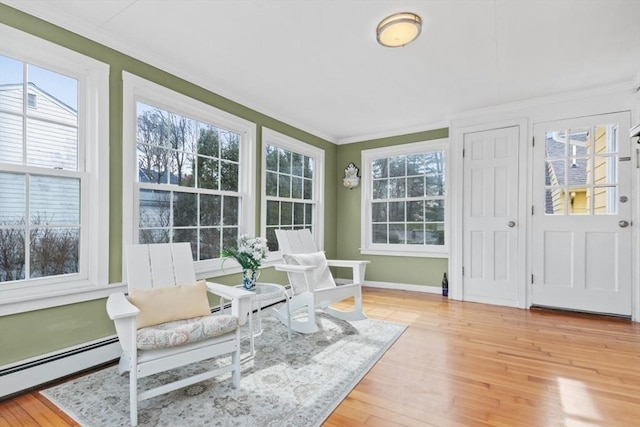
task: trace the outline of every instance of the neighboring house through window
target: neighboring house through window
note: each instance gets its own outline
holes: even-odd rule
[[[367,254],[429,256],[446,256],[448,249],[446,165],[447,144],[441,141],[428,141],[362,151],[363,175],[362,204],[363,210],[362,231],[362,252]]]
[[[126,203],[124,216],[134,219],[124,230],[130,234],[125,240],[134,243],[189,242],[198,271],[212,273],[220,268],[220,253],[222,249],[236,246],[239,235],[247,233],[253,234],[253,197],[251,189],[255,176],[252,161],[254,156],[253,137],[256,129],[254,125],[202,103],[132,75],[125,73],[124,119],[125,123],[124,151],[125,165],[124,191]]]
[[[269,250],[273,252],[278,251],[275,229],[310,229],[319,248],[323,245],[323,195],[324,151],[295,139],[269,129],[263,129],[262,137],[263,145],[263,169],[262,214],[263,222],[261,230],[268,242]]]
[[[0,287],[3,303],[38,298],[54,293],[85,290],[108,284],[108,155],[108,140],[108,66],[91,59],[5,26],[0,26],[0,100]]]

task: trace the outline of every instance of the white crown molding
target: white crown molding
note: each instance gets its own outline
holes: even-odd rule
[[[338,138],[336,145],[342,145],[390,137],[405,135],[414,133],[423,132],[445,128],[450,128],[450,122],[446,120],[421,125],[411,128],[396,129],[387,131],[344,138]]]
[[[572,92],[568,92],[550,96],[534,98],[526,100],[484,107],[460,112],[449,115],[448,118],[451,122],[471,118],[521,110],[552,104],[605,95],[620,93],[630,93],[637,90],[637,83],[632,81],[628,81],[609,85],[596,87]]]

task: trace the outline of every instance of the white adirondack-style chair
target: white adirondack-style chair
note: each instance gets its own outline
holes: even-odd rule
[[[285,264],[275,266],[276,270],[287,272],[292,291],[292,295],[289,304],[289,310],[282,309],[276,309],[276,313],[281,321],[286,324],[290,322],[291,329],[303,333],[312,333],[319,330],[316,320],[316,309],[320,309],[331,316],[348,321],[367,319],[362,309],[362,295],[361,286],[364,280],[366,265],[371,261],[363,260],[326,260],[324,252],[318,251],[312,236],[308,229],[301,230],[276,230],[276,236]],[[329,269],[330,266],[352,268],[354,282],[337,286]],[[330,307],[330,305],[349,298],[354,298],[354,308],[350,311],[345,311]],[[302,310],[306,311],[306,316],[300,314]]]
[[[129,372],[130,404],[130,419],[133,426],[137,425],[138,402],[232,371],[232,385],[238,388],[240,380],[240,338],[239,327],[246,322],[251,306],[251,292],[215,283],[196,282],[193,261],[189,242],[169,244],[135,245],[128,246],[126,252],[127,281],[129,290],[128,296],[121,292],[110,295],[107,302],[107,313],[114,322],[123,352],[119,364],[120,375]],[[203,360],[231,354],[231,364],[147,390],[138,390],[138,379]],[[231,301],[231,314],[211,314],[207,297],[207,291],[221,296]],[[170,316],[169,321],[140,328],[146,324],[156,322]]]

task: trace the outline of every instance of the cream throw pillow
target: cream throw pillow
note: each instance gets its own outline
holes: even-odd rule
[[[196,284],[186,285],[181,285],[149,289],[134,289],[129,292],[129,301],[141,311],[136,319],[138,329],[167,322],[186,319],[208,315],[211,313],[207,296],[206,280],[200,280]]]
[[[323,251],[305,254],[283,254],[283,259],[287,264],[305,266],[315,266],[317,268],[308,273],[309,285],[315,289],[322,289],[336,286],[328,265]],[[292,285],[296,294],[302,292],[306,291],[306,286],[303,275],[299,274],[292,274]]]

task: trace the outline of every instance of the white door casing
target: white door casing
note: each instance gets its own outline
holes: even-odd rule
[[[463,169],[463,296],[464,300],[511,306],[521,306],[518,289],[519,283],[518,231],[519,161],[520,128],[516,126],[465,133],[463,139],[464,148]]]
[[[631,316],[631,235],[631,208],[632,204],[630,146],[628,131],[630,124],[630,113],[614,113],[552,122],[539,123],[534,126],[532,193],[533,213],[532,219],[531,264],[532,271],[531,304],[581,311]]]

